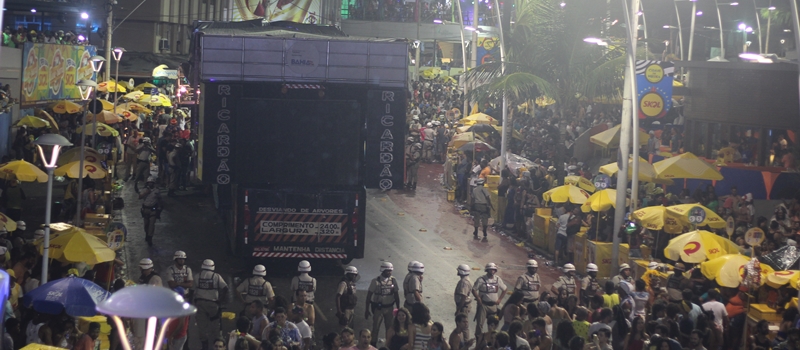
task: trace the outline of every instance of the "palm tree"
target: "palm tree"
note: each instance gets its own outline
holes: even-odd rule
[[[482,102],[492,96],[496,97],[505,92],[512,104],[519,104],[542,95],[548,96],[557,101],[560,112],[576,109],[581,98],[593,99],[598,97],[610,100],[618,99],[621,95],[624,65],[624,49],[599,50],[596,46],[586,44],[583,39],[602,29],[602,16],[606,13],[603,2],[576,3],[562,8],[559,0],[517,0],[515,21],[506,37],[506,74],[500,74],[501,68],[500,62],[486,63],[467,73],[468,78],[487,83],[470,91],[470,98]]]

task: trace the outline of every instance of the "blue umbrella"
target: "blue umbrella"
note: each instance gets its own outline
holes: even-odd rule
[[[96,284],[88,280],[73,276],[49,282],[31,291],[24,296],[22,302],[26,307],[30,307],[39,312],[47,314],[60,314],[63,310],[69,315],[74,317],[83,316],[93,316],[97,314],[95,309],[97,304],[108,298],[111,294]]]

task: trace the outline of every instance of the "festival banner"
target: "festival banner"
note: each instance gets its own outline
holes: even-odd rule
[[[320,0],[233,0],[232,21],[245,21],[257,19],[264,19],[269,22],[282,21],[289,21],[299,23],[305,23],[314,24],[319,22],[321,13]]]
[[[79,88],[74,84],[81,79],[94,79],[94,74],[90,58],[96,54],[96,48],[92,46],[50,44],[26,42],[23,48],[23,73],[21,93],[21,104],[22,108],[46,104],[56,100],[80,100]]]
[[[499,43],[500,45],[499,39],[494,37],[478,37],[477,54],[477,64],[480,65],[486,63],[495,62],[499,62],[500,60]]]
[[[666,115],[672,104],[672,94],[674,65],[669,62],[646,60],[636,60],[636,71],[637,97],[639,104],[639,112],[638,114],[640,119],[653,118],[660,118]]]

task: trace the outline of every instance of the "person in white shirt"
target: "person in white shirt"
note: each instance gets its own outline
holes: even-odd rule
[[[718,301],[720,297],[719,290],[713,289],[708,291],[708,301],[702,305],[703,310],[713,312],[715,317],[714,322],[721,327],[722,327],[723,331],[727,328],[729,322],[728,315],[725,305]]]

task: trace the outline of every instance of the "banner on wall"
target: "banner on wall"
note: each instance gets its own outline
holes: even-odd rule
[[[639,119],[652,118],[660,118],[666,115],[672,105],[672,94],[674,65],[670,62],[647,60],[636,60],[636,81],[638,93],[639,109]]]
[[[499,39],[494,37],[478,37],[477,55],[478,65],[486,63],[495,62],[500,62]]]
[[[233,0],[232,21],[245,21],[257,19],[264,19],[269,22],[282,21],[289,21],[293,22],[314,24],[320,21],[321,8],[320,7],[321,0]]]
[[[23,48],[23,74],[21,92],[21,103],[22,108],[46,104],[56,100],[80,100],[79,88],[74,84],[81,79],[94,79],[94,74],[91,63],[91,57],[96,55],[96,48],[92,46],[64,45],[26,42]]]

